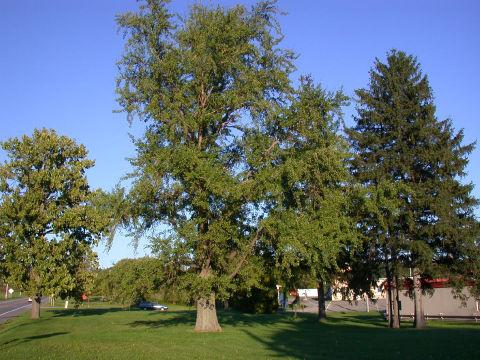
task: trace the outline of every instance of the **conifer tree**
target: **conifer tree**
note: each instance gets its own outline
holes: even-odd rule
[[[460,271],[464,262],[474,262],[478,259],[476,243],[478,227],[474,212],[478,202],[471,194],[473,185],[460,182],[468,162],[467,155],[473,150],[474,144],[463,145],[463,131],[455,132],[450,119],[438,120],[435,114],[434,100],[427,76],[423,75],[416,58],[400,51],[392,50],[387,55],[386,64],[377,59],[370,73],[369,88],[357,90],[358,102],[356,125],[348,131],[355,153],[352,169],[356,177],[367,189],[370,198],[378,196],[378,190],[386,184],[394,190],[386,194],[388,200],[395,203],[391,211],[382,211],[382,222],[377,216],[365,229],[367,238],[376,243],[381,235],[385,264],[393,265],[393,277],[400,277],[399,269],[402,265],[413,269],[413,293],[415,305],[415,327],[420,328],[425,326],[422,298],[422,278],[429,278],[439,271],[454,273]]]

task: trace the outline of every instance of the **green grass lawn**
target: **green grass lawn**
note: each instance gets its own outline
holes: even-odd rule
[[[41,320],[31,321],[26,314],[12,322],[0,326],[0,359],[230,359],[273,358],[378,359],[480,359],[480,324],[471,323],[467,324],[433,321],[429,323],[429,328],[420,331],[409,328],[412,324],[404,323],[405,328],[398,330],[388,329],[378,313],[334,313],[324,324],[318,324],[314,315],[301,313],[296,319],[290,314],[260,315],[242,314],[234,312],[220,312],[219,316],[224,332],[211,334],[198,334],[193,331],[195,313],[187,308],[173,307],[167,313],[141,310],[128,310],[112,307],[93,308],[77,310],[43,310]]]
[[[0,301],[10,300],[20,298],[22,298],[26,296],[18,292],[14,292],[14,293],[10,295],[9,293],[8,298],[5,298],[4,293],[4,292],[0,294]]]

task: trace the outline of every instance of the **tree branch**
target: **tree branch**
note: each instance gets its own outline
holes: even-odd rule
[[[266,150],[262,156],[261,160],[263,160],[268,156],[275,146],[279,144],[279,140],[277,139],[275,139],[271,144],[267,150]],[[253,171],[251,170],[249,171],[248,171],[243,181],[244,182],[248,180],[252,177],[253,173]]]
[[[244,264],[247,258],[247,257],[251,252],[256,242],[259,238],[261,234],[262,228],[259,229],[258,228],[254,237],[253,237],[248,246],[247,252],[246,250],[243,255],[240,259],[232,273],[229,274],[229,279],[231,279],[235,277],[239,272],[241,268]]]

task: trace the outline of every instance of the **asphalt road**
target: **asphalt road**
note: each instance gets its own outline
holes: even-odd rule
[[[27,297],[23,298],[10,300],[0,301],[0,324],[23,313],[23,312],[31,310],[31,303],[29,302]]]
[[[367,305],[365,300],[359,300],[351,303],[347,301],[326,301],[326,308],[327,312],[354,312],[358,311],[363,312],[367,311]],[[314,313],[318,312],[318,302],[313,299],[305,299],[307,300],[302,300],[302,304],[305,306],[304,311]],[[386,308],[386,299],[380,299],[375,303],[369,301],[369,309],[372,311],[384,311]]]

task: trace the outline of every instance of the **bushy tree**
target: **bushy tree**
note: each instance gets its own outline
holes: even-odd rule
[[[465,273],[464,264],[475,263],[478,258],[478,224],[473,212],[478,202],[471,194],[473,185],[461,183],[460,178],[464,176],[469,154],[473,149],[473,144],[463,145],[463,131],[455,132],[450,120],[438,120],[435,115],[435,108],[432,92],[427,77],[423,74],[415,57],[393,50],[387,54],[387,62],[383,63],[377,59],[370,73],[369,88],[357,90],[358,102],[356,125],[348,131],[355,154],[353,171],[358,181],[367,188],[367,196],[378,210],[374,210],[375,215],[364,218],[362,226],[365,236],[372,241],[372,250],[381,252],[377,257],[384,259],[387,271],[393,272],[393,276],[399,276],[399,269],[402,265],[413,269],[413,289],[415,304],[415,327],[423,327],[425,323],[423,312],[421,279],[433,276],[436,272]]]
[[[137,259],[123,259],[110,268],[100,271],[95,282],[95,293],[105,297],[110,301],[122,304],[124,306],[131,306],[154,295],[160,288],[163,282],[163,274],[162,267],[159,260],[154,258],[145,257]]]
[[[197,304],[196,331],[220,331],[215,308],[216,298],[227,298],[239,282],[258,277],[252,255],[262,234],[260,220],[264,213],[260,206],[261,190],[271,167],[271,153],[279,144],[266,130],[266,123],[279,110],[290,87],[289,76],[293,54],[278,47],[282,37],[275,17],[277,11],[272,1],[260,2],[249,10],[240,5],[229,9],[193,5],[187,18],[177,20],[168,10],[164,1],[150,0],[140,6],[140,12],[122,14],[117,20],[127,39],[125,52],[119,63],[118,87],[119,103],[132,119],[136,118],[146,123],[145,135],[136,141],[137,155],[132,161],[134,167],[133,186],[130,192],[132,221],[130,225],[140,232],[166,227],[167,233],[163,241],[185,250],[192,262],[182,276]]]
[[[91,203],[91,192],[84,172],[95,164],[87,158],[87,151],[83,145],[78,145],[71,139],[65,136],[59,136],[55,131],[43,129],[34,131],[33,135],[10,139],[1,144],[8,158],[0,167],[0,222],[1,236],[0,255],[7,279],[10,284],[24,290],[34,300],[32,308],[32,318],[38,318],[40,314],[40,303],[42,295],[74,294],[81,286],[82,281],[77,275],[84,264],[92,260],[93,254],[91,248],[99,239],[106,224],[102,216]]]
[[[277,152],[276,166],[272,172],[272,208],[267,219],[265,232],[271,240],[282,283],[292,287],[298,287],[299,276],[306,273],[317,279],[319,303],[319,319],[326,318],[324,298],[324,283],[331,280],[332,275],[339,270],[338,255],[356,242],[353,225],[348,215],[350,201],[349,188],[350,178],[347,167],[349,155],[346,141],[339,134],[339,127],[341,119],[341,107],[345,104],[347,99],[341,92],[329,93],[313,83],[312,78],[304,77],[287,110],[279,117],[275,123],[279,148]]]

